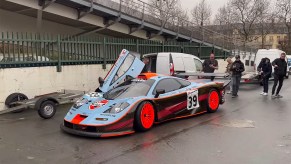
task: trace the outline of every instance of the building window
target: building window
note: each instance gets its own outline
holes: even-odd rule
[[[269,42],[271,42],[272,44],[273,40],[273,36],[269,36]]]
[[[277,36],[277,40],[279,43],[280,40],[280,36]]]
[[[287,36],[284,36],[284,41],[287,41]]]

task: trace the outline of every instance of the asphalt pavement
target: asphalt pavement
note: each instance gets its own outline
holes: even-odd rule
[[[156,126],[148,132],[142,133],[136,133],[128,136],[104,139],[95,139],[75,136],[67,134],[61,131],[59,126],[70,106],[64,106],[60,107],[55,117],[49,120],[44,120],[39,117],[35,111],[31,110],[16,114],[8,114],[0,116],[0,164],[41,164],[43,163],[54,164],[58,163],[63,164],[81,163],[88,164],[105,163],[114,164],[153,164],[157,163],[162,164],[182,163],[211,164],[291,164],[291,80],[285,80],[281,94],[284,98],[272,100],[270,96],[264,97],[259,94],[262,88],[257,85],[242,85],[238,98],[232,99],[230,95],[225,96],[227,100],[225,104],[221,106],[217,112],[212,114],[204,114],[199,116],[167,122]],[[272,85],[271,81],[270,90]]]

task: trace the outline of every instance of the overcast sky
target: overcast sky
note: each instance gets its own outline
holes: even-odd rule
[[[226,4],[229,1],[227,0],[207,0],[207,2],[211,5],[213,13],[212,11],[212,18],[213,20],[219,8]],[[191,11],[194,6],[200,2],[200,0],[180,0],[183,8],[189,11],[187,12],[190,14]],[[274,5],[276,1],[277,0],[271,0],[271,3]],[[144,0],[142,1],[146,1],[148,0]]]
[[[212,18],[214,18],[219,8],[226,4],[227,4],[228,0],[207,0],[207,2],[211,5],[213,13],[212,14]],[[187,12],[191,12],[192,8],[201,1],[199,0],[180,0],[182,4],[182,7],[186,9],[187,10],[189,11]],[[275,5],[276,0],[271,0],[271,4],[274,5]]]

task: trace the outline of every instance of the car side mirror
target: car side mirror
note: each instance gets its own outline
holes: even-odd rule
[[[160,97],[158,96],[165,93],[165,90],[163,89],[157,89],[156,91],[155,98],[156,98]]]
[[[101,77],[98,78],[98,79],[100,86],[101,87],[102,87],[104,83],[104,79]]]

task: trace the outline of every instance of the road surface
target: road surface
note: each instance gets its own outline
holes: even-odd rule
[[[190,118],[173,121],[158,125],[149,131],[144,133],[138,133],[131,135],[122,137],[105,139],[93,139],[69,135],[61,131],[59,126],[69,106],[62,106],[58,111],[55,117],[49,120],[44,120],[39,117],[35,111],[30,110],[17,114],[9,114],[0,116],[0,164],[31,164],[50,163],[54,164],[58,163],[67,164],[77,163],[94,164],[98,163],[119,164],[123,163],[130,164],[153,164],[157,163],[161,164],[182,163],[213,164],[291,164],[291,80],[286,80],[282,91],[283,99],[278,99],[272,100],[269,95],[267,98],[260,95],[261,89],[258,85],[243,85],[241,90],[237,99],[232,99],[230,95],[227,95],[227,101],[215,114],[206,114]]]

